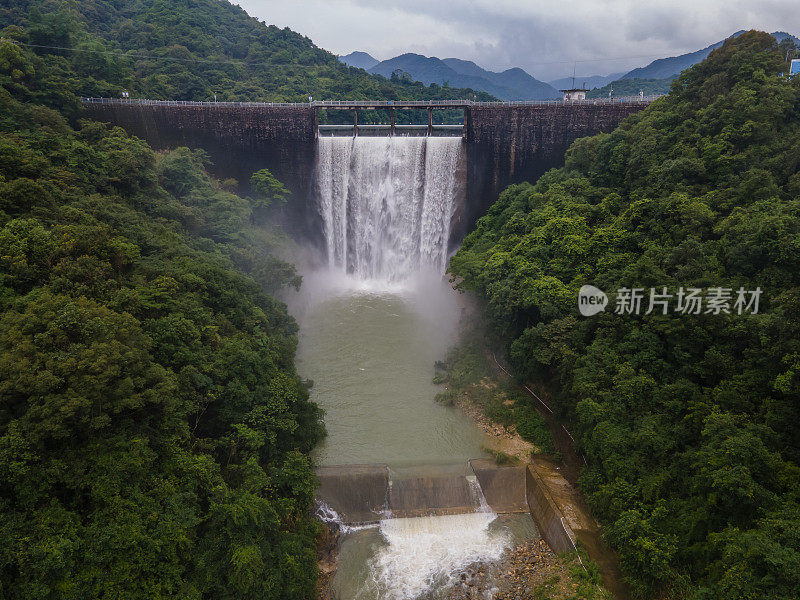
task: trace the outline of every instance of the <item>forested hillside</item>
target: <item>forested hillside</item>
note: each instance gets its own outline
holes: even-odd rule
[[[612,82],[601,87],[587,91],[587,98],[607,98],[611,96],[615,97],[636,96],[641,92],[646,96],[651,96],[660,95],[668,93],[673,80],[670,78],[666,79],[620,79]]]
[[[88,96],[119,96],[124,88],[134,97],[187,100],[217,100],[307,102],[309,94],[316,99],[437,99],[472,98],[474,91],[406,81],[396,78],[392,81],[343,64],[332,54],[315,46],[309,39],[290,30],[265,25],[225,0],[13,0],[0,6],[0,29],[8,25],[25,25],[28,31],[18,40],[41,53],[47,52],[70,57],[79,79],[59,80],[59,91]],[[481,99],[491,99],[486,93],[476,92]]]
[[[509,187],[466,240],[449,267],[464,289],[476,290],[486,300],[486,312],[504,341],[519,377],[551,390],[558,413],[575,427],[580,447],[589,459],[580,483],[639,596],[708,599],[787,599],[800,597],[800,306],[800,77],[791,82],[777,75],[786,71],[785,53],[768,34],[751,32],[729,41],[675,81],[669,94],[610,133],[577,141],[568,152],[565,168],[551,171],[535,183]],[[698,314],[647,312],[649,287],[676,295],[680,288],[731,288],[731,310]],[[578,289],[588,283],[611,293],[607,310],[590,318],[578,315]],[[646,289],[640,314],[615,314],[616,292],[621,287]],[[759,310],[739,314],[733,305],[738,288],[763,290]]]
[[[315,483],[307,453],[324,433],[320,415],[295,371],[296,324],[269,293],[300,282],[292,267],[269,255],[275,236],[261,225],[269,204],[285,199],[283,187],[265,172],[258,172],[251,186],[256,197],[244,198],[233,193],[235,182],[216,183],[204,170],[204,153],[183,149],[157,154],[142,141],[99,123],[82,121],[74,93],[112,93],[123,86],[199,93],[213,75],[195,76],[181,63],[140,64],[110,55],[43,49],[10,41],[102,50],[104,43],[86,33],[68,14],[43,11],[24,29],[14,25],[3,30],[0,53],[0,524],[0,598],[8,599],[311,598],[316,581],[315,524],[309,515]],[[166,20],[140,34],[157,48],[166,40],[195,39],[201,49],[223,34],[168,23],[174,3],[151,3],[155,21]],[[125,39],[137,39],[137,27],[118,13],[126,3],[70,2]],[[35,3],[18,2],[2,10],[16,19]],[[206,22],[196,10],[196,28]]]

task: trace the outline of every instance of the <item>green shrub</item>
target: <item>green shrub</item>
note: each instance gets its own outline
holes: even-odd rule
[[[514,421],[514,416],[512,408],[504,404],[503,397],[494,397],[493,399],[483,405],[483,409],[485,416],[494,422],[507,427],[511,425]]]
[[[518,464],[519,460],[515,457],[510,455],[502,451],[483,446],[483,450],[492,456],[498,466]]]
[[[549,428],[544,417],[530,405],[524,405],[522,406],[516,405],[513,412],[514,421],[517,431],[522,438],[532,443],[538,448],[540,452],[552,453],[554,448]]]
[[[457,396],[456,392],[451,390],[447,390],[449,391],[435,394],[434,401],[445,406],[452,406],[454,403]]]

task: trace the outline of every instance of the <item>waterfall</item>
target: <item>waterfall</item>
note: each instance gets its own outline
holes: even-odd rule
[[[461,138],[442,137],[324,137],[319,139],[316,185],[329,266],[353,275],[362,280],[400,281],[421,270],[431,270],[441,275],[446,267],[451,218],[463,195],[464,150]]]
[[[486,513],[491,513],[493,512],[487,502],[477,478],[475,475],[468,475],[466,477],[473,502],[477,512]]]

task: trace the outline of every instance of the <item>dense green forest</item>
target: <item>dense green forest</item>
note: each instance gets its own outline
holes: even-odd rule
[[[602,87],[591,90],[587,92],[587,98],[608,98],[610,93],[615,97],[638,96],[640,91],[646,96],[667,94],[673,79],[620,79],[613,82]]]
[[[506,190],[452,259],[450,268],[462,288],[478,292],[520,378],[550,389],[559,414],[571,423],[589,463],[579,482],[613,546],[620,551],[624,569],[638,596],[707,599],[795,599],[800,597],[800,331],[800,80],[784,79],[786,51],[765,33],[750,32],[730,41],[675,80],[669,95],[627,120],[614,132],[580,140],[569,149],[564,168],[550,171],[534,184],[515,185]],[[647,295],[640,314],[616,314],[614,292],[621,287],[666,289],[719,287],[762,291],[759,313],[731,314],[662,314],[660,309],[646,316]],[[577,290],[586,283],[612,294],[607,310],[587,319],[578,315]]]
[[[309,95],[318,100],[397,99],[435,100],[440,99],[494,99],[484,92],[419,83],[395,76],[389,79],[341,63],[336,56],[315,46],[309,39],[293,31],[265,25],[225,0],[14,0],[0,7],[0,29],[8,25],[25,25],[26,31],[19,35],[4,33],[41,54],[48,53],[68,58],[75,68],[73,77],[59,71],[48,84],[48,93],[69,96],[120,97],[124,89],[134,97],[175,100],[231,101],[307,102]],[[359,115],[361,122],[388,122],[384,111],[368,111]],[[421,119],[411,111],[398,111],[397,122],[406,123]],[[322,113],[319,120],[353,122],[339,111],[330,115]],[[455,113],[446,115],[449,122],[461,115]]]
[[[41,12],[29,22],[3,28],[0,52],[0,524],[0,599],[309,598],[315,594],[317,525],[309,513],[316,483],[307,453],[324,433],[321,415],[295,371],[296,323],[270,294],[300,282],[293,267],[272,256],[280,236],[262,224],[270,203],[286,201],[286,190],[265,170],[254,174],[251,198],[235,195],[236,182],[219,183],[207,176],[205,154],[183,148],[158,154],[140,140],[102,124],[81,120],[75,93],[112,93],[143,78],[142,85],[191,90],[170,74],[109,55],[56,51],[14,42],[104,48],[71,14]],[[126,3],[74,2],[99,22]],[[18,20],[35,2],[4,3],[3,18]],[[118,28],[136,43],[136,26],[120,20]],[[151,3],[154,13],[167,17],[167,3]],[[144,29],[141,40],[158,38],[154,26]]]

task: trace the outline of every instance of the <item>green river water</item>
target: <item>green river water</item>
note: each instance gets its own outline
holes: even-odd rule
[[[432,383],[434,362],[443,358],[455,339],[464,300],[443,281],[434,279],[425,282],[424,292],[416,292],[413,287],[376,289],[363,285],[337,287],[315,279],[307,277],[307,288],[294,306],[301,326],[297,363],[300,375],[313,380],[312,397],[326,412],[327,438],[313,454],[317,464],[326,465],[370,463],[387,463],[393,465],[452,463],[482,456],[483,434],[467,416],[457,409],[439,405],[432,400],[442,388]]]

